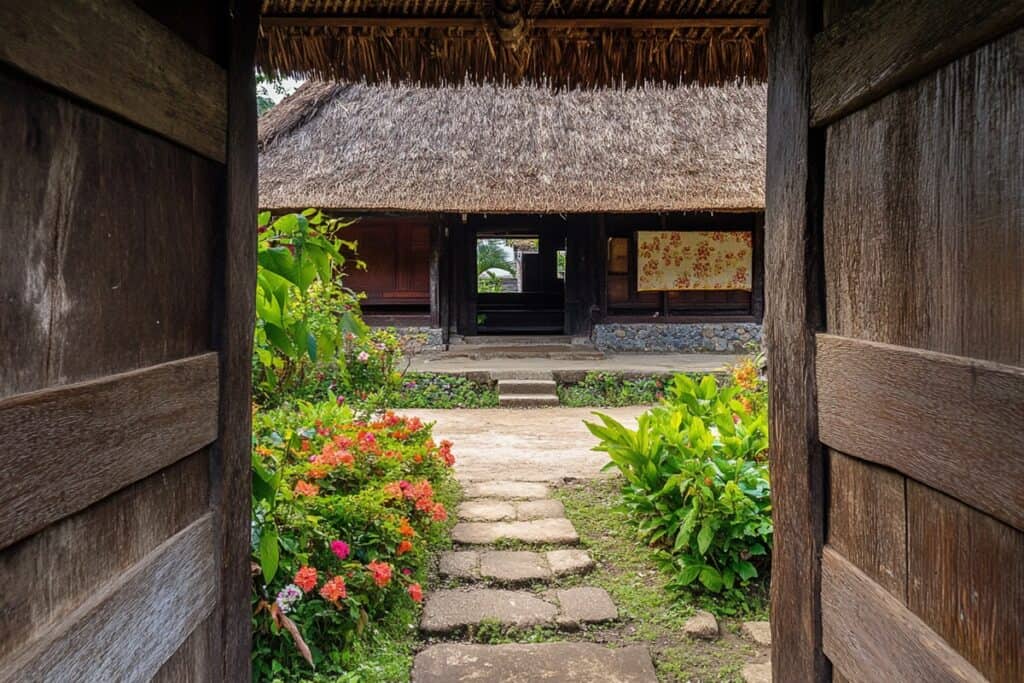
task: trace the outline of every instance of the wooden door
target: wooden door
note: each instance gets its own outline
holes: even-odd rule
[[[772,471],[776,533],[772,593],[775,681],[1024,681],[1024,171],[1024,2],[830,1],[777,3],[772,39],[767,190],[767,311],[772,400]]]
[[[257,17],[253,3],[129,3],[122,0],[41,0],[30,3],[0,1],[0,283],[0,608],[0,681],[240,681],[249,679],[249,393],[255,264],[255,105],[253,55]]]

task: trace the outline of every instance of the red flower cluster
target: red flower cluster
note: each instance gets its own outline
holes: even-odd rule
[[[438,455],[445,463],[449,467],[453,466],[455,462],[455,458],[451,451],[453,445],[451,441],[447,440],[442,440],[438,451]]]
[[[390,583],[392,575],[392,566],[388,563],[374,560],[367,564],[366,567],[371,573],[374,581],[378,587],[384,587]]]
[[[336,602],[347,597],[347,588],[343,577],[339,576],[335,576],[324,584],[320,591],[320,595],[325,599],[331,602]]]
[[[318,573],[315,567],[303,566],[298,570],[293,579],[293,583],[306,593],[310,592],[316,585],[318,578]]]
[[[415,510],[428,514],[436,521],[442,521],[447,519],[447,512],[443,504],[433,500],[434,493],[429,480],[423,480],[415,483],[411,483],[405,480],[391,482],[384,487],[384,491],[392,498],[400,498],[414,502]]]

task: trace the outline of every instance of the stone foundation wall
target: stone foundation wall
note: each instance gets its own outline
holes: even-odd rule
[[[762,325],[754,323],[606,323],[595,325],[593,339],[597,348],[603,351],[636,352],[646,351],[657,352],[726,352],[741,353],[746,351],[745,345],[752,340],[762,341]]]
[[[398,327],[394,330],[406,348],[412,353],[424,351],[437,351],[444,350],[443,336],[441,328],[425,327]]]

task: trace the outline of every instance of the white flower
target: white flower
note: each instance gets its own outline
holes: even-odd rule
[[[302,597],[302,592],[295,584],[289,584],[282,589],[278,594],[275,601],[282,613],[286,613],[290,611],[291,607]]]
[[[369,354],[365,351],[361,351],[358,355],[357,357],[360,362],[367,362],[369,359]]]

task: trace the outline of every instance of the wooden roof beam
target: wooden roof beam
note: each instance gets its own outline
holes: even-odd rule
[[[731,28],[762,28],[768,25],[768,18],[760,16],[744,17],[628,18],[538,18],[526,21],[528,27],[535,30],[599,29],[611,30],[647,30],[670,31],[684,29]],[[363,17],[266,15],[261,18],[262,25],[267,28],[272,27],[394,28],[411,30],[420,29],[447,29],[452,28],[478,30],[490,26],[483,17],[448,18],[426,17]]]

